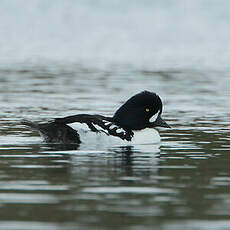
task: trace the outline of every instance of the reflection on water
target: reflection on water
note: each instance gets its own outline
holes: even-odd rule
[[[86,69],[73,66],[69,69],[55,70],[47,68],[22,69],[18,70],[5,69],[0,72],[0,116],[0,196],[1,210],[0,225],[2,229],[48,229],[68,229],[150,229],[154,226],[158,229],[200,229],[229,229],[230,206],[229,143],[228,111],[229,103],[229,78],[227,72],[201,72],[184,70],[158,71],[151,72],[142,70],[116,71],[108,69],[107,71]],[[144,89],[155,91],[160,94],[164,102],[163,116],[173,128],[169,130],[159,129],[162,141],[160,146],[129,146],[98,148],[88,145],[73,146],[43,144],[37,134],[22,128],[19,124],[20,119],[25,118],[37,121],[45,121],[54,117],[71,115],[77,113],[99,113],[111,115],[116,108],[131,95]]]

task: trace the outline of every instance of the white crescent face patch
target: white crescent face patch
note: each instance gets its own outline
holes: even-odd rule
[[[151,122],[155,122],[160,112],[160,110],[148,120]]]

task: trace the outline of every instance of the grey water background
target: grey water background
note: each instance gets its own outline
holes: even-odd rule
[[[21,230],[121,229],[134,230],[138,229],[183,230],[221,230],[230,228],[230,191],[229,96],[230,76],[229,67],[230,55],[229,40],[230,6],[227,0],[205,0],[185,1],[180,0],[150,1],[146,0],[138,1],[89,1],[60,1],[26,0],[8,1],[1,0],[0,5],[0,209],[0,229]],[[127,98],[142,90],[156,91],[161,97],[164,104],[163,116],[173,129],[158,129],[162,139],[159,149],[154,146],[144,150],[131,146],[100,148],[90,145],[73,146],[51,145],[44,144],[36,133],[25,129],[18,122],[23,118],[39,121],[46,121],[53,118],[80,113],[97,113],[111,115]]]

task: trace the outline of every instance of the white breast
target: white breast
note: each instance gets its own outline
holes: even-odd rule
[[[134,132],[134,136],[131,142],[134,144],[159,144],[160,142],[160,136],[157,130],[151,128],[147,128],[145,129],[140,131],[136,131]]]

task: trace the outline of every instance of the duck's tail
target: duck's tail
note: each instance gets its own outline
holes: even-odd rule
[[[30,128],[30,129],[39,131],[39,125],[37,123],[29,121],[30,120],[21,120],[20,124],[23,125],[24,125]]]
[[[55,122],[55,121],[44,123],[37,123],[26,120],[23,120],[19,123],[28,127],[32,130],[38,131],[40,135],[46,142],[57,143],[62,143],[66,144],[73,143],[78,144],[81,142],[80,139],[78,132],[69,126],[65,124]]]

